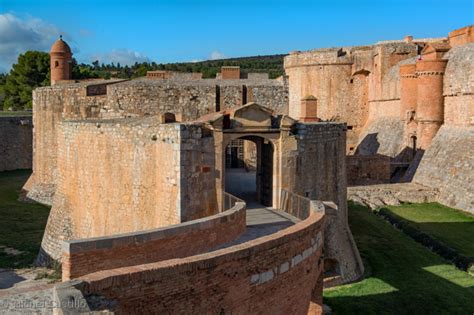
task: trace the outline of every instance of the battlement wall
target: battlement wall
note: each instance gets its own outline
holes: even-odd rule
[[[210,250],[220,245],[235,239],[245,231],[246,226],[245,203],[241,202],[236,204],[233,208],[216,215],[162,228],[98,238],[74,240],[63,242],[62,275],[64,281],[102,270],[113,269],[121,267],[137,265],[196,255]]]
[[[30,169],[32,166],[32,133],[33,125],[31,116],[20,116],[10,117],[6,116],[0,118],[0,172],[3,171],[21,169]]]

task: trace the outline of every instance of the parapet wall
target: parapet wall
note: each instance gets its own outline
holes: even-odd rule
[[[83,281],[80,285],[83,293],[86,297],[91,294],[98,295],[117,302],[116,312],[153,313],[196,313],[273,314],[277,313],[292,314],[307,314],[310,300],[316,300],[321,309],[322,303],[322,244],[323,214],[314,212],[307,219],[273,234],[241,244],[211,252],[181,259],[173,259],[156,263],[115,269],[87,275],[79,279]]]
[[[18,116],[16,117],[0,117],[0,172],[3,171],[19,169],[30,169],[32,165],[32,116]]]
[[[217,246],[233,240],[243,233],[246,227],[245,203],[238,203],[231,209],[216,215],[158,229],[114,235],[108,237],[67,241],[63,244],[62,275],[64,281],[102,270],[113,269],[121,267],[137,265],[190,256],[206,252]]]

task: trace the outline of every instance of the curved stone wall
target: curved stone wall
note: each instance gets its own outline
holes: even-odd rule
[[[122,313],[193,313],[276,314],[307,314],[311,299],[322,307],[322,254],[324,213],[313,212],[308,218],[288,228],[267,236],[244,243],[207,253],[181,259],[173,259],[156,263],[115,269],[90,274],[78,279],[83,281],[80,285],[83,295],[99,295],[117,302],[115,311]]]
[[[161,124],[156,117],[108,120],[97,120],[63,121],[58,128],[57,190],[43,239],[41,259],[46,263],[48,257],[59,261],[61,257],[61,241],[65,240],[98,237],[144,230],[175,224],[211,215],[219,212],[216,199],[214,163],[214,144],[212,138],[203,136],[201,125]]]
[[[234,240],[245,231],[246,226],[245,203],[239,201],[233,208],[216,215],[162,228],[125,234],[121,234],[98,238],[67,241],[63,242],[62,275],[63,281],[79,277],[97,271],[161,261],[176,258],[181,258],[194,255],[208,251],[217,246]]]

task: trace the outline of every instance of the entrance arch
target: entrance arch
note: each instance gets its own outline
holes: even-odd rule
[[[274,145],[271,140],[257,135],[246,135],[230,139],[226,145],[224,157],[225,161],[225,172],[224,187],[225,191],[234,195],[247,202],[248,207],[258,206],[265,206],[269,207],[273,206],[273,193],[274,158],[275,152]]]

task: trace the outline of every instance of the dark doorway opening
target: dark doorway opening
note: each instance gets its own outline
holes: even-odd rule
[[[232,141],[225,149],[225,191],[238,197],[246,201],[248,207],[259,207],[263,206],[272,207],[273,187],[273,144],[269,141],[261,137],[255,136],[246,136]]]

